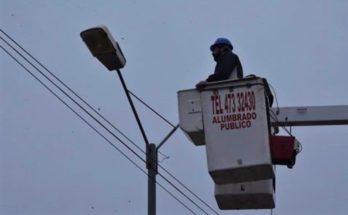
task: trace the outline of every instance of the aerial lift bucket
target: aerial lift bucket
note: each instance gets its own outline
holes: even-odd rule
[[[179,114],[180,126],[190,139],[197,145],[206,145],[208,168],[210,174],[215,183],[219,185],[270,179],[274,177],[270,152],[270,126],[268,112],[268,106],[266,100],[264,79],[256,77],[233,81],[216,82],[209,85],[200,92],[195,89],[178,91],[179,107]]]

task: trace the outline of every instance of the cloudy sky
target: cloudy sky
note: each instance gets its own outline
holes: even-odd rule
[[[173,124],[178,124],[177,90],[192,88],[197,82],[206,78],[215,66],[208,48],[216,38],[222,36],[230,38],[243,65],[245,75],[254,74],[267,78],[275,90],[280,106],[301,106],[348,105],[347,91],[348,21],[348,2],[343,0],[319,0],[291,1],[279,0],[259,1],[231,0],[217,1],[209,0],[171,1],[109,0],[91,1],[63,0],[59,1],[47,0],[0,0],[0,25],[2,30],[11,36],[50,70],[129,137],[139,147],[144,148],[144,144],[117,75],[106,70],[89,52],[79,35],[82,30],[102,24],[107,26],[119,43],[127,59],[127,65],[122,71],[129,89],[163,115]],[[0,215],[28,215],[143,214],[147,214],[147,176],[89,127],[1,49],[0,54],[0,154]],[[304,147],[294,168],[277,167],[276,207],[272,214],[286,215],[295,214],[346,214],[348,210],[347,197],[348,166],[346,162],[348,126],[322,126],[318,127],[296,127],[291,130]],[[161,149],[160,164],[182,182],[220,214],[271,214],[271,210],[247,211],[219,211],[213,195],[213,182],[207,172],[205,148],[192,146],[181,131],[177,131]],[[152,143],[159,143],[172,128],[139,103],[135,102],[149,139]],[[0,44],[67,102],[122,151],[144,169],[144,164],[119,142],[106,132],[58,91],[36,71],[1,40]],[[157,213],[171,215],[192,213],[162,189],[158,188]],[[196,214],[204,213],[159,177],[159,182]],[[190,194],[187,194],[210,215],[214,213]],[[143,156],[140,151],[125,139],[121,139]],[[162,171],[164,176],[180,187],[169,175]]]

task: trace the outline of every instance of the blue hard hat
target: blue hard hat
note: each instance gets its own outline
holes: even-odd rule
[[[229,46],[232,51],[233,47],[230,41],[231,40],[229,40],[226,38],[217,38],[215,42],[210,46],[210,50],[213,51],[213,50],[216,46],[225,45]]]

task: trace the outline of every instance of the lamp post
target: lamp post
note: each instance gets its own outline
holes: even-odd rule
[[[148,170],[148,215],[156,215],[156,176],[158,172],[157,169],[158,163],[157,156],[158,148],[163,144],[160,144],[157,148],[155,144],[150,144],[147,138],[141,122],[138,115],[125,82],[122,76],[120,69],[124,67],[126,63],[126,60],[123,54],[121,49],[118,44],[114,39],[109,31],[106,26],[98,26],[100,27],[91,28],[81,32],[80,35],[94,57],[95,57],[110,71],[116,70],[122,84],[124,90],[137,122],[139,128],[142,134],[145,143],[146,151],[146,167]]]

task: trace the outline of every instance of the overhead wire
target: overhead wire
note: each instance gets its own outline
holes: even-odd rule
[[[45,66],[40,62],[32,55],[27,51],[18,43],[4,31],[0,29],[1,32],[5,35],[24,52],[32,59],[37,63],[46,71],[51,75],[61,84],[65,87],[75,96],[79,99],[92,110],[108,124],[124,137],[126,139],[130,142],[139,150],[145,154],[146,154],[145,150],[144,150],[139,146],[129,139],[130,138],[126,135],[119,129],[101,114],[93,107],[80,96],[66,84],[58,77]],[[130,94],[139,101],[147,107],[158,116],[161,118],[171,126],[176,127],[171,123],[164,117],[152,108],[141,99],[133,93],[134,92],[129,91]],[[165,159],[169,157],[160,152],[165,158]]]
[[[280,110],[278,101],[276,91],[272,85],[271,84],[267,84],[269,85],[271,89],[274,94],[274,96],[276,103],[277,109],[275,114],[274,112],[271,108],[270,111],[273,115],[273,118],[272,119],[276,122],[280,121],[278,119],[279,112]],[[291,131],[288,130],[285,126],[281,126],[285,132],[289,134],[291,136],[292,136]]]
[[[102,115],[97,111],[90,105],[81,97],[54,74],[46,67],[27,51],[18,43],[12,38],[10,36],[0,29],[1,32],[3,33],[14,43],[37,63],[43,68],[59,82],[91,109],[100,117],[104,120],[118,132],[133,145],[145,154],[146,154],[144,150],[140,147],[109,121]],[[218,214],[215,210],[185,185],[177,178],[171,173],[167,170],[161,165],[159,163],[159,167],[160,167],[171,177],[184,188],[206,206],[216,214]],[[170,125],[174,127],[176,127],[156,111],[152,108],[145,102],[137,96],[132,92],[129,93],[133,96],[152,111]],[[21,55],[24,59],[28,61],[28,60]],[[163,174],[160,176],[164,178]]]
[[[160,164],[157,165],[160,167],[169,175],[178,183],[194,196],[202,203],[206,206],[216,214],[218,214],[218,212],[209,205],[197,195],[172,174],[168,171]],[[133,92],[129,91],[130,94],[144,105],[147,107],[154,113],[161,118],[170,125],[174,128],[176,127],[168,120],[163,116],[156,111],[142,99],[135,95]],[[159,174],[160,176],[164,178],[165,177],[161,174]]]
[[[144,153],[146,152],[139,146],[133,142],[120,130],[113,124],[101,114],[92,106],[84,99],[80,96],[72,89],[66,84],[58,77],[45,66],[32,55],[26,50],[18,43],[4,31],[0,29],[1,32],[8,38],[18,47],[32,59],[39,65],[47,72],[52,76],[61,84],[65,87],[75,96],[79,99],[86,105],[95,113],[100,117],[108,124],[123,136],[124,138],[133,143],[133,144],[136,148]],[[1,39],[4,41],[2,37]]]
[[[93,119],[106,130],[115,138],[125,146],[129,150],[145,163],[145,160],[139,156],[136,152],[129,147],[119,138],[115,135],[98,120],[93,116],[84,108],[80,105],[63,90],[56,84],[51,80],[39,69],[34,65],[24,56],[17,50],[1,37],[0,37],[4,42],[14,50],[33,67],[63,93]],[[143,150],[132,141],[123,133],[118,129],[104,117],[100,114],[91,106],[63,82],[56,76],[51,72],[35,58],[14,40],[10,36],[0,29],[3,34],[4,34],[27,54],[54,77],[70,91],[103,119],[116,130],[124,137],[141,151],[144,152]],[[195,194],[190,190],[181,182],[177,178],[164,168],[162,167],[163,170],[173,178],[182,186],[197,198],[217,214],[217,212],[208,205]],[[2,49],[8,54],[28,72],[30,72],[32,76],[33,74],[22,64],[12,55],[1,46]],[[203,211],[198,205],[187,196],[180,191],[174,184],[170,183],[177,190],[199,208]],[[160,176],[163,178],[169,183],[169,180],[162,175]],[[43,82],[36,78],[41,84],[45,84]],[[61,101],[66,105],[68,104],[64,102],[60,99],[58,99]],[[52,93],[54,91],[48,90]],[[76,110],[72,112],[77,113]],[[97,133],[101,134],[98,130]]]
[[[135,146],[144,153],[146,153],[142,149],[131,140],[122,132],[118,129],[104,117],[91,106],[77,94],[69,87],[50,71],[42,64],[28,52],[15,41],[11,38],[9,38],[27,54],[32,58],[41,66],[54,77],[69,90],[87,105],[96,113],[101,117],[110,125],[115,129],[124,137]],[[161,165],[159,165],[161,168],[177,182],[182,186],[194,196],[201,202],[212,210],[213,210],[215,214],[218,214],[215,210],[200,198],[194,193],[178,179]],[[24,56],[17,52],[23,58],[28,62],[30,62]],[[142,101],[141,102],[149,107],[145,102],[138,97],[136,98]],[[38,68],[31,64],[37,71],[39,69]],[[6,35],[6,33],[1,30],[4,34],[9,37],[9,35]],[[162,178],[166,178],[162,175],[161,176]],[[165,118],[162,115],[161,118]],[[134,92],[132,94],[135,96]],[[190,198],[186,196],[186,198],[188,198],[189,199]],[[168,120],[165,121],[169,122]],[[139,157],[138,154],[137,157]],[[174,184],[171,185],[174,186]],[[177,189],[177,187],[174,188]]]
[[[150,106],[137,96],[132,92],[129,90],[127,91],[135,98],[148,108],[159,117],[172,127],[175,128],[175,125],[173,124],[168,120],[160,114]]]
[[[276,92],[274,88],[271,84],[268,84],[273,92],[274,94],[275,99],[277,107],[277,112],[276,112],[278,116],[279,112],[279,105]]]
[[[270,83],[269,85],[271,88],[275,96],[276,103],[277,107],[277,110],[275,114],[274,112],[271,108],[269,109],[271,114],[270,117],[276,122],[280,121],[278,119],[279,112],[280,110],[278,101],[275,89],[274,88]],[[281,127],[288,135],[293,136],[292,133],[292,128],[290,125],[290,130],[285,127],[287,126],[281,126]],[[298,155],[301,151],[302,151],[303,147],[301,143],[299,142],[298,141],[299,148],[297,152]],[[273,115],[273,118],[272,116]]]
[[[59,96],[35,75],[26,67],[20,62],[10,53],[1,45],[0,44],[0,48],[4,51],[16,62],[41,84],[43,86],[50,92],[60,101],[66,106],[84,122],[93,130],[112,146],[115,149],[120,153],[129,161],[141,171],[146,175],[148,175],[146,171],[144,170],[134,161],[125,153],[121,150],[108,139],[90,123],[84,118]],[[156,181],[156,184],[160,186],[163,189],[170,195],[187,209],[194,214],[197,214],[173,194],[166,188],[163,185]],[[153,177],[152,180],[154,180]]]
[[[0,44],[0,48],[4,51],[24,69],[32,76],[42,85],[66,106],[84,122],[106,141],[115,149],[119,152],[128,160],[145,174],[148,175],[146,171],[141,168],[141,167],[122,151],[117,147],[109,140],[99,131],[76,111],[60,97],[51,89],[43,82],[36,76],[26,67],[20,62],[9,52],[1,45]],[[185,204],[181,201],[173,194],[161,184],[160,183],[156,181],[156,185],[157,184],[162,188],[169,194],[182,204],[183,204],[183,206],[194,214],[197,214]],[[118,141],[122,142],[122,139]],[[154,180],[153,177],[152,180]]]
[[[66,96],[80,108],[93,119],[109,133],[115,138],[121,142],[121,139],[112,132],[102,123],[94,116],[80,104],[74,99],[66,92],[59,86],[53,81],[37,67],[31,62],[21,53],[5,40],[0,36],[0,39],[6,43],[9,46],[19,55],[25,60],[34,68],[43,76],[61,92]],[[122,144],[127,148],[140,159],[145,163],[146,161],[142,157],[126,144]]]
[[[178,183],[184,188],[191,194],[195,197],[202,203],[206,206],[212,211],[216,214],[220,214],[219,213],[203,200],[191,190],[185,185],[176,177],[167,170],[160,164],[158,164],[159,167],[170,176]],[[161,115],[156,111],[142,99],[135,95],[133,92],[129,91],[129,93],[144,105],[147,107],[154,113],[161,118],[170,125],[174,128],[176,127],[168,120],[163,116]],[[168,180],[161,174],[159,174],[160,176],[166,180]]]

